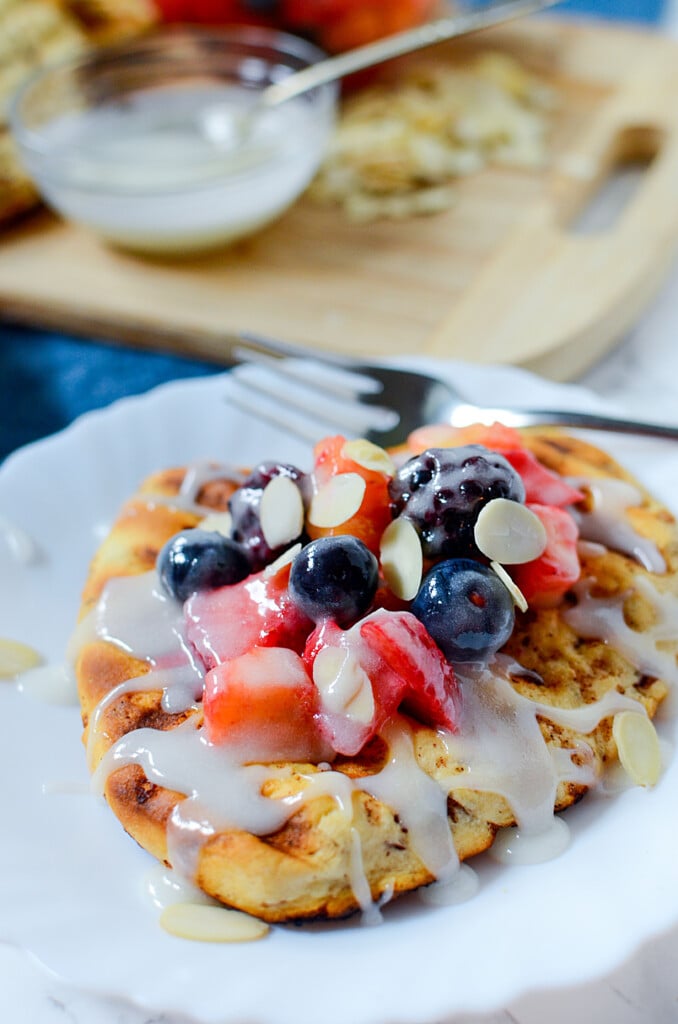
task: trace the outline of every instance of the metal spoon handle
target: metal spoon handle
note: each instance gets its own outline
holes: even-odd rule
[[[389,60],[450,39],[484,29],[503,22],[535,13],[554,5],[559,0],[508,0],[508,2],[493,2],[484,7],[447,16],[395,34],[322,61],[292,74],[285,79],[266,88],[260,97],[259,103],[269,108],[312,89]]]

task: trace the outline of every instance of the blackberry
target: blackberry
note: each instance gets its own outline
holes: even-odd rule
[[[264,538],[260,517],[260,508],[263,492],[267,484],[277,476],[286,476],[295,482],[303,493],[305,489],[306,475],[294,465],[269,462],[264,462],[255,468],[229,500],[229,508],[232,518],[231,536],[247,553],[253,571],[257,571],[271,562],[282,552],[282,548],[271,549]]]
[[[424,554],[429,558],[479,555],[473,536],[475,523],[481,508],[489,501],[499,497],[523,503],[525,499],[525,488],[520,477],[504,457],[479,445],[469,445],[456,448],[432,448],[411,459],[401,467],[388,486],[394,516],[402,515],[410,519],[420,535]]]

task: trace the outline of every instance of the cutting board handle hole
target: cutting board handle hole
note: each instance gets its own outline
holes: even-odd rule
[[[578,208],[575,216],[567,226],[568,233],[579,236],[596,235],[613,231],[633,199],[645,176],[662,149],[663,133],[655,127],[644,125],[626,127],[616,136],[610,149],[603,173],[597,180],[583,207]]]

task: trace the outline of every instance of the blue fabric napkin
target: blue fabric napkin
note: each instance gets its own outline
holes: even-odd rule
[[[121,346],[10,326],[0,326],[0,460],[18,447],[63,428],[82,413],[107,405],[120,397],[142,393],[166,381],[221,372],[223,367],[210,363],[170,355],[125,348]]]
[[[595,17],[614,20],[650,24],[659,23],[664,15],[665,7],[665,0],[565,0],[555,7],[554,13],[563,15],[578,14],[590,15]]]

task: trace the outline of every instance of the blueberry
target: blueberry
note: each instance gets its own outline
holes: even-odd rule
[[[257,466],[231,497],[229,501],[229,508],[232,518],[232,537],[248,554],[252,571],[256,571],[264,567],[276,558],[282,552],[282,548],[271,549],[264,538],[260,517],[261,497],[266,486],[274,477],[287,476],[297,484],[302,492],[305,486],[306,474],[293,465],[270,462],[264,462]]]
[[[402,515],[410,519],[420,535],[425,555],[430,558],[478,555],[473,534],[475,524],[481,509],[488,501],[499,497],[520,502],[525,501],[525,489],[520,477],[504,457],[479,445],[468,445],[455,448],[430,448],[406,462],[388,485],[394,516]]]
[[[293,562],[290,575],[289,590],[295,604],[314,622],[330,617],[340,626],[345,627],[357,621],[372,604],[378,585],[378,561],[360,539],[347,535],[341,535],[314,540],[304,547]]]
[[[411,606],[411,612],[420,620],[436,643],[451,662],[484,661],[504,645],[512,633],[515,617],[513,599],[507,588],[492,569],[470,559],[452,559],[440,562],[427,574]]]
[[[159,553],[156,564],[162,585],[169,595],[183,601],[196,591],[209,590],[236,583],[245,578],[250,572],[249,562],[245,553],[233,540],[217,532],[195,528],[182,531],[168,540]]]

